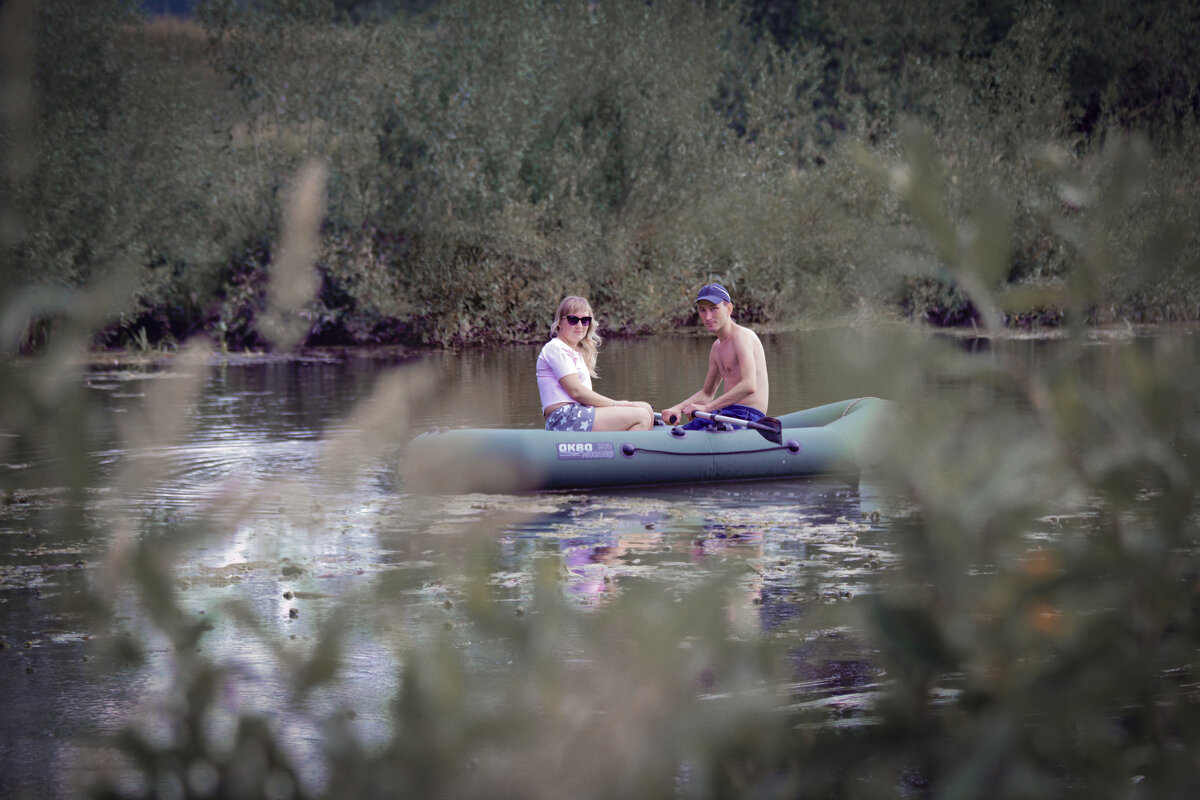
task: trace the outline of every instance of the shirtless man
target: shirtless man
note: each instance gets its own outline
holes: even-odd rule
[[[675,424],[685,415],[691,416],[697,411],[713,413],[755,421],[765,416],[768,406],[769,387],[764,349],[758,337],[753,331],[734,322],[731,317],[733,306],[729,292],[719,284],[708,284],[700,290],[696,303],[698,314],[706,329],[718,338],[710,350],[707,374],[701,389],[682,402],[663,411],[662,418],[668,424]],[[709,427],[707,420],[695,419],[683,427],[691,429]],[[725,392],[717,397],[716,393],[723,380]]]

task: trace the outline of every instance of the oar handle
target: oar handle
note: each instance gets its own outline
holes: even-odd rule
[[[737,424],[744,426],[754,426],[754,422],[739,418],[715,414],[710,412],[694,411],[693,416],[699,417],[710,421]]]
[[[734,424],[741,426],[757,427],[755,421],[734,417],[714,414],[710,412],[694,411],[692,416],[713,421]],[[661,412],[654,412],[654,418],[661,421],[666,422]]]

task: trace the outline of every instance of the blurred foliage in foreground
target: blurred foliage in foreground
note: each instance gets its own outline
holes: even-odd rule
[[[210,623],[187,614],[171,575],[172,559],[203,537],[221,536],[230,523],[195,519],[168,538],[139,535],[137,519],[117,501],[106,519],[79,518],[80,535],[102,534],[112,545],[91,605],[108,624],[106,666],[166,647],[160,718],[144,727],[136,722],[98,749],[95,796],[349,797],[1030,797],[1147,798],[1191,796],[1200,773],[1200,706],[1197,702],[1200,582],[1196,503],[1200,483],[1196,353],[1170,332],[1125,346],[1098,381],[1085,368],[1087,331],[1077,324],[1060,360],[1031,371],[1006,362],[1001,345],[980,355],[916,335],[896,337],[886,352],[847,351],[845,357],[880,376],[880,394],[899,400],[906,419],[897,427],[887,479],[903,494],[905,554],[883,591],[798,617],[799,631],[773,635],[734,624],[738,577],[671,593],[651,584],[620,591],[614,603],[584,612],[565,602],[552,564],[520,609],[487,601],[495,565],[493,521],[445,545],[462,560],[445,578],[459,599],[454,627],[438,621],[410,636],[391,631],[389,598],[408,588],[401,573],[365,584],[376,602],[334,606],[320,641],[301,648],[260,629],[251,610],[235,605],[220,611],[272,650],[293,691],[288,713],[307,715],[320,733],[317,761],[300,762],[276,716],[248,711],[236,698],[237,665],[216,661],[200,646]],[[964,222],[947,201],[965,187],[938,172],[934,139],[911,131],[897,162],[859,153],[862,172],[878,176],[920,225],[939,261],[977,309],[984,331],[1002,324],[1007,297],[994,286],[1005,266],[994,245],[1010,236],[1011,206],[987,193]],[[65,485],[80,485],[88,416],[76,364],[90,337],[89,297],[68,295],[59,307],[74,324],[32,368],[3,368],[3,446],[27,440],[58,442]],[[1055,295],[1065,309],[1088,307],[1134,264],[1100,220],[1120,220],[1143,201],[1146,147],[1131,139],[1105,150],[1095,172],[1072,171],[1053,150],[1046,153],[1054,190],[1089,204],[1075,236],[1086,261]],[[844,625],[887,670],[873,718],[837,725],[819,709],[789,706],[790,648]],[[354,621],[377,635],[397,679],[383,741],[364,742],[343,710],[323,695],[360,642],[346,641],[351,608],[378,618]],[[403,411],[437,393],[413,370],[394,374],[330,443],[327,468],[348,478],[406,437]],[[129,434],[166,446],[186,430],[189,398],[206,366],[203,347],[178,360],[179,381],[165,381]],[[296,283],[307,281],[315,246],[308,232],[326,173],[316,167],[294,182],[283,242]],[[304,299],[282,287],[268,290],[275,341],[287,346]],[[112,489],[132,493],[155,475],[129,468]],[[17,302],[4,308],[4,329],[20,328],[29,310]],[[1172,224],[1171,214],[1145,210],[1155,237]],[[415,497],[411,515],[437,520],[438,501],[422,511]],[[255,503],[235,494],[225,504]]]
[[[370,5],[325,0],[206,1],[192,20],[138,21],[123,0],[4,2],[4,173],[0,178],[0,296],[33,312],[5,342],[35,348],[64,315],[62,289],[107,286],[94,341],[101,345],[167,348],[201,331],[230,348],[268,346],[257,325],[274,263],[284,183],[303,162],[321,161],[331,177],[317,263],[319,290],[304,310],[306,343],[487,343],[540,338],[550,309],[565,292],[589,295],[608,331],[657,332],[688,322],[696,285],[719,278],[734,291],[743,321],[783,323],[856,312],[901,313],[943,324],[979,324],[973,293],[946,273],[911,213],[869,180],[852,154],[856,145],[884,158],[897,154],[903,120],[915,117],[931,132],[947,178],[943,199],[953,220],[986,209],[1007,220],[984,290],[1031,289],[1004,309],[1009,324],[1055,324],[1071,311],[1093,322],[1196,319],[1200,314],[1196,248],[1200,7],[1183,0],[1087,3],[1016,0],[869,2],[508,2],[441,0],[420,13],[365,13]],[[1090,197],[1056,194],[1057,169],[1094,170],[1106,145],[1133,130],[1144,132],[1151,151],[1138,165],[1145,183],[1119,219],[1098,219]],[[1098,226],[1128,269],[1110,272],[1077,309],[1056,303],[1061,286],[1095,278],[1087,263],[1094,242],[1072,235]],[[1059,149],[1049,173],[1034,157],[1044,143]],[[966,187],[1006,199],[984,207]],[[1140,270],[1147,252],[1160,267]]]

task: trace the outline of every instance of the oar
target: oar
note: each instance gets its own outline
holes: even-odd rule
[[[735,417],[713,414],[708,412],[694,411],[693,416],[712,421],[732,424],[756,429],[765,438],[775,444],[782,445],[782,424],[779,419],[771,417],[763,417],[756,421],[751,421]],[[661,412],[655,412],[654,417],[662,421]]]

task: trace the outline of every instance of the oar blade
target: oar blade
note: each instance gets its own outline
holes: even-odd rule
[[[764,417],[750,424],[765,438],[769,441],[778,445],[782,445],[782,424],[779,419],[771,417]]]

